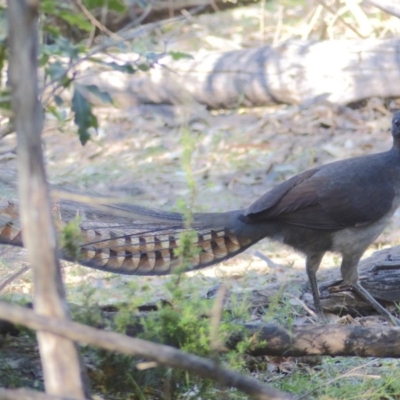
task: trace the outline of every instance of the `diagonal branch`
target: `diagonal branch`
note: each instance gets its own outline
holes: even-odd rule
[[[179,350],[169,346],[152,343],[142,339],[130,338],[119,333],[103,331],[70,321],[49,318],[38,315],[33,311],[27,310],[22,307],[0,302],[0,318],[35,330],[50,332],[75,341],[100,347],[110,351],[115,351],[133,356],[142,357],[170,367],[181,368],[202,377],[214,380],[218,378],[223,380],[226,386],[234,387],[259,400],[287,400],[295,398],[288,394],[267,386],[252,378],[244,376],[236,372],[223,369],[212,361]]]

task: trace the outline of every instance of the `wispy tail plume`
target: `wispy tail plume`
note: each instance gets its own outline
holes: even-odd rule
[[[79,227],[81,239],[81,243],[77,262],[92,268],[124,274],[151,275],[162,275],[170,273],[181,264],[176,250],[181,244],[181,234],[187,231],[182,215],[175,213],[169,213],[126,204],[107,204],[98,209],[70,201],[56,201],[54,209],[56,224],[61,226],[78,214],[83,217]],[[191,240],[193,248],[190,261],[190,270],[202,268],[218,263],[239,253],[258,240],[240,234],[237,225],[240,221],[236,218],[240,211],[233,211],[225,213],[206,213],[194,214],[193,219]],[[0,206],[0,243],[19,246],[23,246],[22,230],[19,218],[18,205],[12,201],[1,201]],[[72,260],[72,256],[64,247],[61,251],[61,258]]]

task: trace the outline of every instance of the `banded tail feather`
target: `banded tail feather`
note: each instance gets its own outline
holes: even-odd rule
[[[14,201],[8,201],[4,204],[0,204],[0,243],[18,246],[23,246],[22,239],[22,232],[20,226],[19,211],[18,206]]]
[[[180,228],[162,228],[157,230],[153,228],[153,231],[136,234],[128,233],[117,235],[112,231],[108,232],[109,238],[105,237],[97,230],[97,240],[89,242],[89,238],[93,238],[93,232],[89,229],[82,229],[82,235],[86,244],[82,246],[82,256],[79,262],[86,266],[123,274],[150,275],[162,275],[170,273],[180,265],[180,260],[175,251],[180,245],[180,233],[184,230]],[[248,242],[241,242],[235,234],[225,229],[216,230],[204,228],[196,231],[192,243],[193,247],[192,258],[190,262],[190,270],[202,268],[218,263],[244,250]]]
[[[73,259],[66,249],[61,249],[61,258],[71,261],[76,261],[85,266],[97,269],[123,274],[146,275],[163,275],[171,273],[175,268],[179,267],[181,261],[175,250],[180,246],[181,234],[186,231],[182,215],[175,213],[167,213],[134,206],[125,207],[124,211],[131,212],[133,218],[117,218],[118,222],[113,222],[113,214],[111,210],[108,216],[102,211],[102,218],[98,221],[93,216],[95,211],[91,210],[91,220],[83,219],[79,226],[81,239],[80,253],[77,260]],[[248,235],[242,235],[236,225],[241,222],[237,219],[238,211],[225,213],[199,214],[194,215],[192,242],[193,250],[189,270],[194,270],[216,264],[241,252],[256,242]],[[18,246],[23,246],[22,233],[19,220],[18,207],[14,202],[9,202],[0,205],[0,243]],[[61,216],[59,206],[55,215],[56,225],[61,227]],[[117,207],[112,206],[113,211]],[[62,223],[68,221],[64,219]]]

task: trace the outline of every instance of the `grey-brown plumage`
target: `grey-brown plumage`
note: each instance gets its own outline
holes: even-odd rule
[[[341,272],[344,282],[350,285],[380,312],[393,320],[389,313],[373,299],[358,282],[358,263],[365,250],[381,233],[400,203],[400,111],[393,115],[392,125],[393,147],[387,152],[342,160],[306,171],[284,182],[265,194],[244,210],[238,210],[222,213],[195,213],[192,227],[196,232],[192,246],[198,249],[191,262],[191,269],[203,268],[220,262],[239,253],[260,240],[267,237],[284,243],[305,254],[307,271],[317,312],[322,313],[318,292],[316,274],[325,251],[333,251],[342,255]],[[90,267],[126,274],[160,275],[169,273],[180,263],[174,249],[179,246],[179,234],[186,229],[182,216],[176,213],[165,213],[131,205],[105,206],[108,213],[123,212],[124,216],[112,226],[107,222],[89,220],[81,222],[81,230],[83,241],[80,262]],[[0,242],[21,245],[21,234],[16,222],[18,218],[15,204],[9,203],[0,208]],[[62,255],[68,259],[68,254],[64,251]]]

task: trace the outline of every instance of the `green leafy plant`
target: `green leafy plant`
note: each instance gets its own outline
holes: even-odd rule
[[[79,259],[81,252],[81,246],[84,242],[82,236],[80,227],[81,219],[78,215],[77,217],[67,223],[62,229],[60,233],[60,246],[73,261]]]

